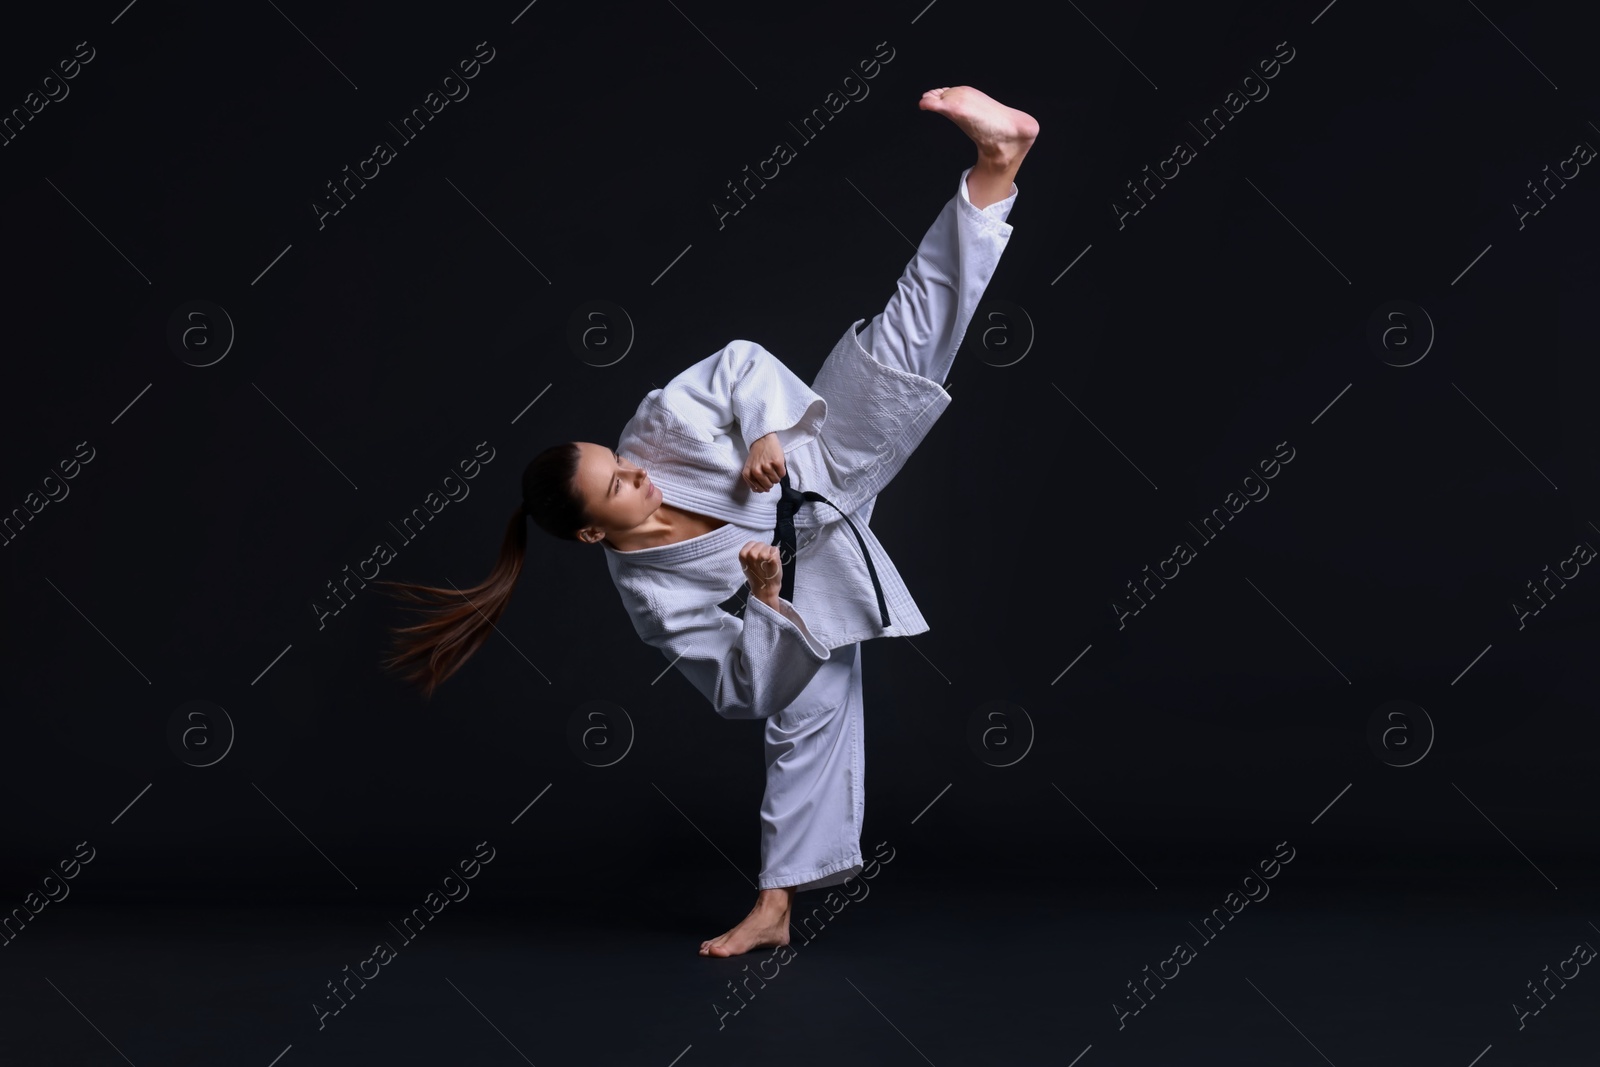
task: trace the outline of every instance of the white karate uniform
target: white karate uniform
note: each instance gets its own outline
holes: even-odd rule
[[[625,552],[606,547],[607,565],[639,637],[662,652],[726,719],[765,719],[767,782],[762,807],[760,888],[822,889],[862,871],[860,837],[864,808],[860,640],[912,635],[929,629],[887,552],[867,525],[876,499],[952,399],[941,386],[1012,231],[1006,219],[1018,193],[981,210],[972,206],[963,170],[957,189],[922,239],[886,307],[858,335],[859,319],[844,332],[810,387],[758,343],[736,340],[647,395],[623,431],[616,451],[646,469],[667,504],[726,521],[718,530],[672,544]],[[737,555],[747,541],[773,542],[779,486],[757,494],[740,477],[752,443],[776,432],[793,489],[818,491],[841,510],[810,500],[797,512],[794,597],[773,609],[751,596],[737,617],[721,606],[746,582]],[[848,513],[871,554],[891,616],[884,628],[861,548],[840,512]]]

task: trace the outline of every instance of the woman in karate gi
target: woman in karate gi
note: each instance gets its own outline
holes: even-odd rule
[[[848,328],[809,387],[760,344],[737,340],[646,396],[614,448],[582,441],[555,445],[534,458],[523,473],[524,502],[507,527],[498,563],[484,583],[460,591],[391,581],[397,597],[429,607],[424,622],[394,630],[400,640],[386,664],[432,692],[481,645],[502,613],[522,567],[528,517],[555,537],[604,546],[608,567],[640,638],[663,652],[724,718],[765,720],[767,783],[762,805],[761,871],[757,903],[743,922],[700,945],[700,955],[727,956],[788,942],[793,892],[839,884],[863,870],[860,839],[864,806],[860,640],[915,634],[929,629],[893,563],[867,524],[877,497],[951,400],[941,385],[1008,239],[1017,170],[1039,131],[1034,118],[963,85],[923,93],[919,107],[947,116],[977,144],[977,158],[922,240],[885,309],[859,334],[860,320]],[[769,538],[786,477],[792,491],[815,493],[793,517],[798,551],[787,561]],[[788,562],[793,596],[781,596]]]

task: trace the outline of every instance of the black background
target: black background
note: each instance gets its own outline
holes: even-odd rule
[[[1201,913],[1286,839],[1307,896],[1264,905],[1293,917],[1317,884],[1347,922],[1394,900],[1456,902],[1472,913],[1452,951],[1517,914],[1570,915],[1551,939],[1525,944],[1429,1025],[1484,1029],[1441,1062],[1469,1062],[1539,965],[1565,956],[1594,913],[1597,579],[1586,568],[1521,630],[1510,602],[1583,541],[1600,544],[1592,307],[1597,181],[1586,168],[1520,228],[1513,206],[1581,141],[1600,145],[1591,41],[1573,8],[1459,4],[970,5],[534,4],[362,8],[136,2],[8,17],[0,107],[12,108],[84,39],[97,55],[0,155],[9,328],[2,508],[10,512],[83,440],[96,458],[1,551],[7,592],[4,900],[8,910],[85,839],[98,857],[9,952],[75,957],[90,982],[98,905],[267,908],[416,900],[481,840],[499,850],[473,907],[547,916],[632,897],[641,929],[677,898],[726,891],[676,953],[740,918],[757,864],[760,725],[724,722],[630,627],[597,549],[530,534],[530,562],[497,636],[428,703],[376,665],[397,612],[373,585],[320,629],[312,603],[485,440],[496,455],[383,576],[463,586],[487,574],[530,456],[560,439],[612,444],[643,394],[735,337],[757,339],[808,380],[849,321],[874,314],[972,154],[958,130],[915,105],[927,87],[969,83],[1038,117],[1043,131],[1020,173],[1011,242],[949,381],[953,403],[872,517],[933,629],[864,646],[869,794],[864,848],[893,841],[899,884],[929,888],[943,934],[984,928],[967,892],[1031,892],[1042,913],[1070,914],[1086,892],[1131,907],[1166,883],[1198,885]],[[165,339],[172,313],[191,299],[224,306],[238,335],[221,362],[188,366]],[[168,719],[191,699],[224,707],[238,735],[214,766],[185,766],[167,740]],[[621,362],[595,367],[567,342],[575,310],[596,299],[624,308],[636,336]],[[1421,361],[1394,367],[1367,340],[1373,313],[1395,299],[1424,307],[1435,337]],[[595,700],[625,708],[634,736],[623,760],[596,768],[567,742],[570,717]],[[412,144],[389,130],[483,40],[495,56]],[[1211,545],[1190,530],[1283,441],[1296,457]],[[895,56],[811,144],[790,130],[882,42]],[[1190,129],[1282,42],[1295,55],[1211,144]],[[1199,554],[1122,629],[1110,604],[1182,539]],[[721,229],[712,202],[782,139],[798,156]],[[397,157],[321,229],[310,204],[384,139]],[[1427,710],[1405,724],[1416,763],[1390,767],[1367,740],[1374,713],[1395,699]],[[1180,139],[1198,156],[1120,228],[1112,205]],[[999,768],[968,744],[972,719],[1004,700],[1023,759]],[[1087,1031],[1104,1035],[1106,1000],[1155,950],[1133,944],[1097,962]],[[1594,995],[1530,1029],[1592,1034]],[[297,1015],[332,965],[285,977]],[[94,1063],[110,1052],[70,1012],[59,1020]],[[54,1016],[66,1007],[22,969],[13,979]],[[1077,1017],[1041,986],[1035,1009]]]

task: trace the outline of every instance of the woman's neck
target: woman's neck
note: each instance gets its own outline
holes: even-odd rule
[[[616,551],[627,552],[673,544],[724,526],[727,521],[684,510],[663,502],[645,521],[615,538],[607,537],[606,542]]]
[[[669,544],[680,538],[676,536],[682,526],[682,515],[664,502],[640,524],[614,537],[607,537],[606,541],[615,551],[628,552]]]

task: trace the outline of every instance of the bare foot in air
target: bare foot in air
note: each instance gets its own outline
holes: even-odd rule
[[[986,94],[968,85],[927,90],[921,97],[918,107],[947,116],[977,144],[980,156],[1004,166],[1018,165],[1039,133],[1039,123],[1029,114],[1002,104]]]
[[[701,943],[699,955],[724,957],[742,954],[754,948],[789,945],[789,913],[793,892],[792,888],[760,890],[757,902],[747,917],[736,926],[724,934]]]

